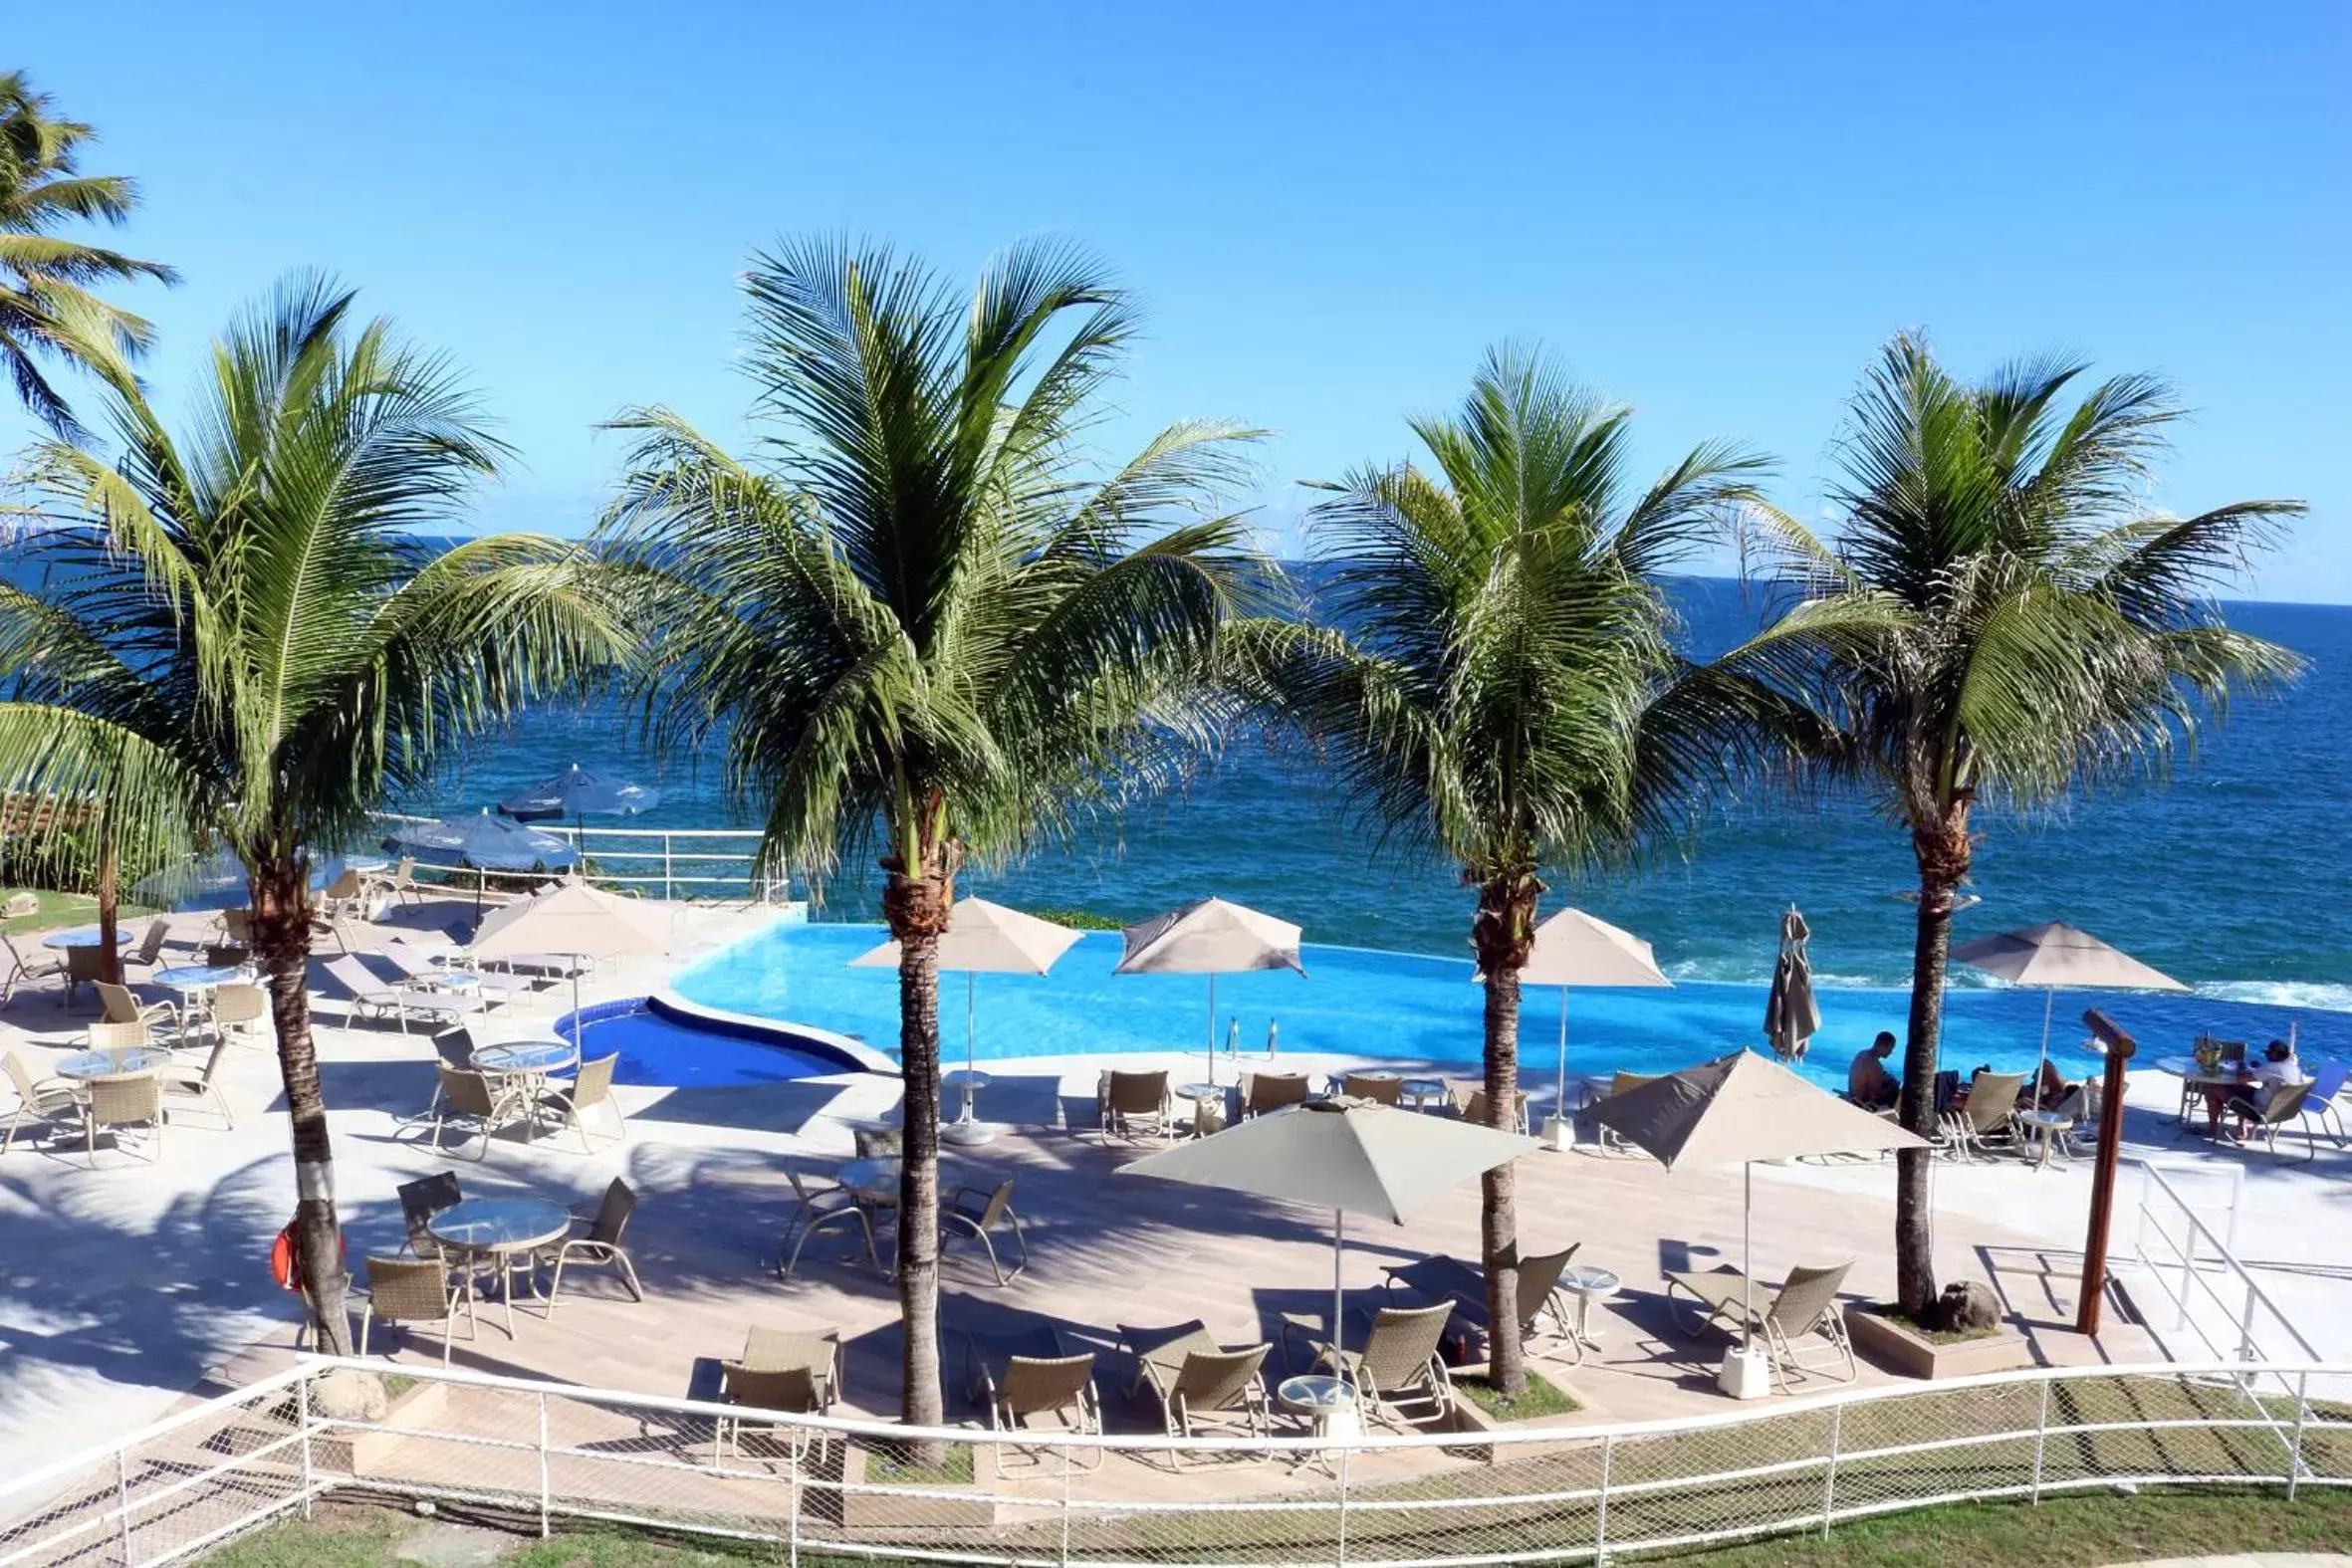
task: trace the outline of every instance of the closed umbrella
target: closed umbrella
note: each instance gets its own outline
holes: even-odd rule
[[[958,1121],[941,1135],[958,1144],[983,1144],[994,1134],[974,1121],[972,1090],[975,1052],[975,986],[978,973],[1045,975],[1083,933],[978,897],[965,897],[952,906],[949,927],[937,945],[938,969],[967,975],[967,1050],[965,1087]],[[850,967],[897,968],[901,955],[900,943],[891,939],[852,960]]]
[[[1929,1143],[1893,1121],[1849,1104],[1762,1054],[1745,1050],[1664,1076],[1600,1102],[1595,1118],[1669,1168],[1744,1168],[1743,1258],[1744,1330],[1738,1365],[1727,1359],[1722,1382],[1736,1394],[1769,1385],[1758,1381],[1750,1361],[1747,1323],[1753,1320],[1753,1167],[1756,1162],[1816,1155],[1927,1148]]]
[[[666,950],[667,935],[642,913],[642,905],[572,878],[542,895],[509,903],[492,912],[477,928],[468,949],[477,960],[541,953],[604,960]],[[583,1031],[578,966],[574,966],[574,1044],[579,1046]]]
[[[1204,974],[1210,979],[1207,1044],[1210,1083],[1214,1084],[1216,1056],[1215,990],[1217,974],[1290,969],[1305,975],[1298,955],[1301,927],[1219,898],[1209,898],[1123,930],[1124,953],[1113,974],[1179,973]]]
[[[2017,985],[2043,988],[2046,995],[2039,1063],[2033,1080],[2037,1097],[2046,1063],[2055,989],[2186,991],[2190,988],[2083,931],[2060,922],[2049,922],[1973,941],[1953,951],[1952,958]]]
[[[1572,1124],[1565,1115],[1564,1098],[1568,988],[1666,988],[1672,985],[1657,967],[1652,945],[1636,936],[1572,907],[1560,911],[1537,926],[1528,965],[1521,974],[1523,984],[1557,986],[1561,989],[1558,1058],[1554,1114],[1542,1131],[1545,1143],[1561,1151],[1573,1145]]]
[[[1362,1101],[1304,1103],[1246,1121],[1207,1138],[1188,1141],[1122,1166],[1117,1174],[1157,1178],[1312,1205],[1333,1213],[1333,1342],[1340,1340],[1345,1220],[1350,1213],[1399,1223],[1434,1198],[1539,1147],[1535,1140],[1471,1123],[1434,1118]]]
[[[1764,1034],[1776,1057],[1786,1062],[1801,1056],[1811,1036],[1819,1030],[1821,1018],[1815,998],[1808,950],[1809,928],[1793,904],[1781,918],[1780,943],[1767,1000],[1764,1021]]]

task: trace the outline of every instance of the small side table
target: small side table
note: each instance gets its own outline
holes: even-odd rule
[[[2018,1125],[2030,1134],[2038,1134],[2038,1154],[2034,1162],[2036,1170],[2047,1170],[2054,1146],[2062,1142],[2070,1142],[2069,1136],[2076,1123],[2074,1117],[2052,1110],[2036,1110],[2017,1113]],[[2072,1155],[2069,1146],[2068,1159]]]
[[[1600,1349],[1599,1344],[1589,1331],[1589,1311],[1593,1301],[1607,1297],[1619,1289],[1621,1281],[1614,1272],[1594,1266],[1572,1264],[1562,1269],[1558,1282],[1559,1288],[1569,1293],[1575,1301],[1575,1316],[1573,1324],[1568,1326],[1567,1338],[1575,1353],[1570,1365],[1580,1365],[1587,1351]]]
[[[939,1132],[940,1141],[962,1147],[980,1146],[993,1141],[999,1130],[996,1126],[976,1120],[974,1112],[974,1100],[979,1091],[989,1087],[993,1081],[988,1073],[974,1069],[958,1069],[942,1076],[941,1085],[943,1090],[960,1098],[960,1113],[956,1120],[942,1125]]]
[[[1287,1410],[1307,1420],[1312,1437],[1328,1446],[1307,1451],[1298,1462],[1300,1468],[1309,1463],[1323,1467],[1327,1473],[1336,1473],[1329,1456],[1331,1447],[1344,1447],[1362,1435],[1353,1388],[1339,1377],[1319,1374],[1289,1377],[1277,1386],[1277,1401]]]
[[[1400,1102],[1417,1111],[1426,1110],[1433,1101],[1441,1107],[1448,1101],[1448,1088],[1443,1079],[1425,1077],[1407,1077],[1400,1083]]]
[[[1227,1086],[1204,1082],[1187,1082],[1177,1086],[1176,1093],[1194,1103],[1193,1131],[1194,1137],[1206,1137],[1224,1129]]]

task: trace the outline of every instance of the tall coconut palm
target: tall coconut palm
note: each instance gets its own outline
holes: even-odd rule
[[[0,73],[0,358],[23,404],[61,436],[80,434],[68,402],[45,373],[44,361],[85,362],[94,341],[115,354],[143,350],[152,336],[148,323],[91,294],[91,284],[142,279],[176,282],[171,268],[62,236],[56,231],[74,222],[121,225],[138,202],[135,184],[124,177],[82,174],[80,149],[96,135],[91,125],[59,117],[53,98],[34,91],[23,72]]]
[[[1976,807],[1996,801],[2030,808],[2123,773],[2159,773],[2194,734],[2202,712],[2241,688],[2266,689],[2298,672],[2295,654],[2228,627],[2211,596],[2303,506],[2284,500],[2236,502],[2183,520],[2154,511],[2146,499],[2152,469],[2181,410],[2168,385],[2148,375],[2119,375],[2067,400],[2086,366],[2067,360],[2024,359],[1974,385],[1951,375],[1918,337],[1897,336],[1854,395],[1841,445],[1835,533],[1826,541],[1786,516],[1755,512],[1767,560],[1804,595],[1784,617],[1722,662],[1766,686],[1812,704],[1824,723],[1812,746],[1816,760],[1855,779],[1908,833],[1918,872],[1914,966],[1899,1116],[1913,1132],[1930,1135],[1951,918],[1977,843]],[[1936,1297],[1926,1152],[1899,1156],[1896,1246],[1900,1303],[1922,1313]]]
[[[580,547],[520,535],[475,538],[443,553],[411,530],[450,522],[500,458],[471,398],[441,359],[400,345],[385,322],[352,323],[352,296],[317,280],[295,280],[218,340],[185,438],[174,438],[121,363],[103,364],[115,440],[108,450],[56,441],[35,450],[32,478],[54,528],[26,541],[48,569],[46,594],[0,587],[0,789],[102,801],[105,831],[143,854],[223,843],[249,867],[254,950],[268,988],[292,1125],[302,1274],[327,1348],[349,1349],[327,1125],[305,982],[312,927],[310,856],[364,834],[370,809],[426,779],[455,739],[628,649]]]
[[[1700,445],[1645,489],[1628,474],[1629,411],[1570,384],[1533,353],[1501,348],[1489,354],[1459,412],[1410,423],[1435,472],[1411,464],[1358,472],[1309,513],[1310,542],[1333,568],[1317,605],[1322,632],[1254,625],[1245,632],[1276,702],[1303,721],[1332,759],[1349,793],[1394,841],[1451,858],[1477,899],[1469,937],[1485,981],[1485,1100],[1498,1127],[1517,1115],[1519,1000],[1545,870],[1583,870],[1627,851],[1671,817],[1680,789],[1741,750],[1736,694],[1689,675],[1668,644],[1672,617],[1657,576],[1752,495],[1764,461],[1725,444]],[[1518,1254],[1513,1171],[1505,1165],[1484,1178],[1484,1242],[1494,1387],[1515,1395],[1526,1383],[1516,1308]]]
[[[1260,574],[1238,519],[1214,514],[1213,498],[1243,474],[1248,432],[1226,424],[1176,424],[1107,474],[1088,467],[1076,441],[1134,330],[1126,300],[1091,259],[1055,243],[1019,243],[986,268],[967,304],[922,267],[889,252],[811,241],[758,258],[749,274],[749,360],[769,434],[758,462],[739,460],[665,410],[641,410],[617,422],[640,439],[602,540],[613,561],[640,571],[660,625],[656,678],[665,744],[723,744],[728,784],[765,816],[764,866],[826,876],[846,849],[879,848],[884,917],[898,942],[904,1132],[897,1276],[905,1326],[904,1419],[929,1426],[942,1418],[936,1337],[938,1053],[937,951],[966,855],[1008,856],[1114,788],[1150,788],[1208,736],[1220,702],[1200,681],[1221,622],[1255,604]]]

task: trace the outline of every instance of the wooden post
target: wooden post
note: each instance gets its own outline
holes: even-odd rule
[[[2112,1209],[2123,1128],[2126,1064],[2136,1050],[2136,1042],[2095,1008],[2084,1012],[2082,1021],[2106,1047],[2106,1065],[2102,1086],[2099,1133],[2076,1323],[2076,1331],[2094,1339],[2100,1331]]]

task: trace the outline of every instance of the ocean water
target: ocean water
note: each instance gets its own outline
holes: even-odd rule
[[[2234,623],[2301,651],[2313,664],[2308,678],[2277,702],[2239,703],[2163,784],[2116,786],[2025,821],[1982,811],[1974,889],[1984,901],[1958,917],[1958,939],[2059,918],[2099,935],[2216,999],[2283,1004],[2311,1027],[2351,1030],[2352,938],[2344,849],[2352,828],[2352,608],[2249,603],[2230,607]],[[1451,958],[1463,956],[1473,900],[1446,867],[1380,851],[1369,828],[1346,819],[1306,759],[1239,746],[1177,792],[1089,826],[1074,843],[1042,849],[1017,866],[968,869],[961,886],[1023,907],[1077,907],[1132,920],[1214,892],[1301,923],[1309,941]],[[1568,900],[1649,939],[1675,980],[1759,984],[1768,977],[1778,913],[1792,901],[1806,913],[1822,984],[1897,988],[1909,979],[1912,865],[1905,835],[1856,801],[1726,800],[1683,844],[1637,871],[1578,880],[1546,895],[1546,909]],[[665,798],[641,825],[748,826],[718,795],[712,768],[645,755],[629,715],[609,701],[540,711],[472,748],[412,809],[472,809],[576,760],[633,774],[662,787]],[[1702,653],[1731,643],[1757,626],[1763,611],[1735,582],[1696,578],[1676,585],[1688,646]],[[827,888],[820,919],[874,919],[877,909],[871,868],[850,866]],[[1956,991],[1988,984],[1956,968]]]

